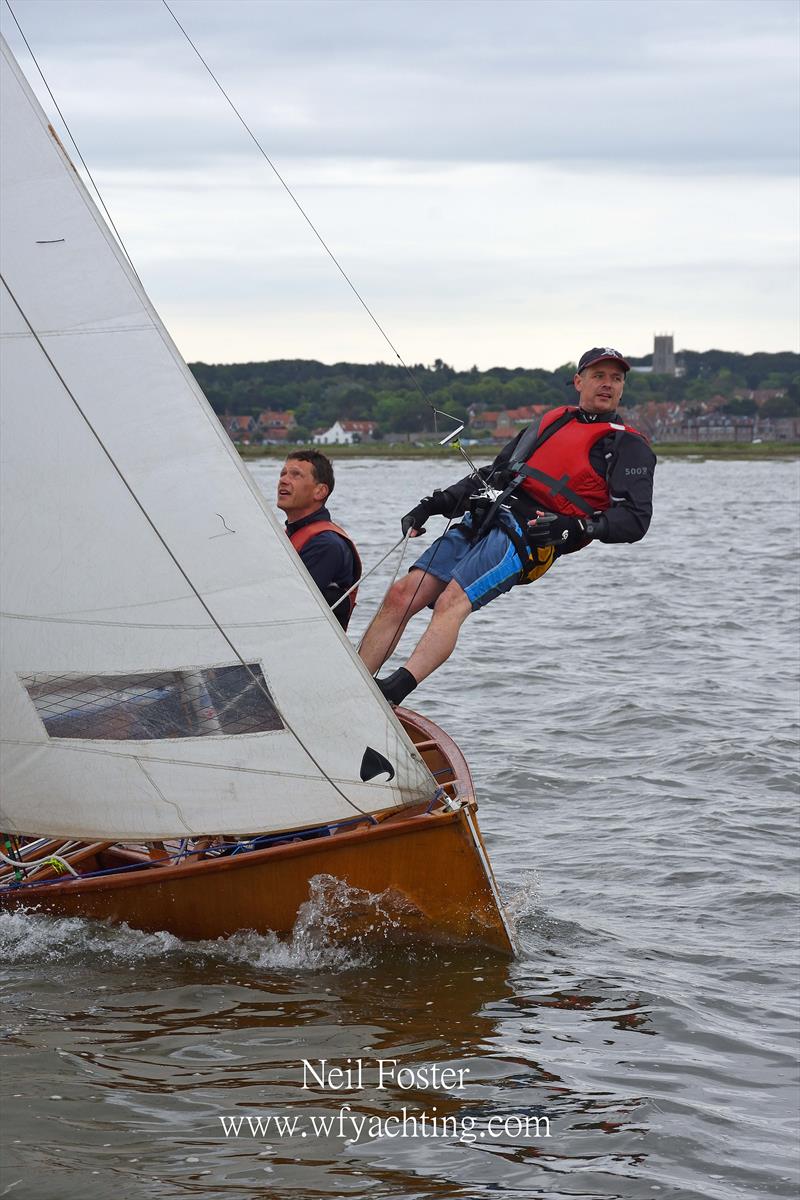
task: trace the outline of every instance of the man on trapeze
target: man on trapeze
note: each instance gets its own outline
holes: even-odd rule
[[[630,366],[617,350],[597,347],[583,353],[573,380],[579,404],[554,409],[509,442],[491,464],[423,500],[401,520],[402,532],[413,537],[424,531],[425,521],[434,514],[463,519],[437,539],[411,567],[407,576],[390,588],[358,651],[374,675],[393,652],[410,618],[427,606],[434,608],[430,623],[406,664],[376,683],[391,704],[398,704],[451,655],[466,617],[515,586],[537,580],[563,555],[574,553],[594,542],[633,543],[645,536],[651,520],[655,456],[644,436],[616,416]]]

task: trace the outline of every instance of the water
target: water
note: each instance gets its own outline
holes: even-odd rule
[[[387,954],[325,946],[313,907],[289,944],[248,934],[201,945],[80,922],[16,915],[0,919],[4,1021],[2,1196],[74,1200],[273,1197],[301,1200],[359,1197],[583,1200],[796,1197],[798,1188],[796,1055],[797,1043],[797,466],[793,462],[680,462],[659,465],[656,520],[645,542],[633,547],[592,547],[466,622],[457,655],[415,694],[416,705],[448,729],[469,754],[481,804],[480,819],[498,878],[518,922],[524,953],[511,965],[470,953]],[[399,536],[397,518],[423,494],[461,473],[451,462],[342,462],[332,509],[358,538],[368,566]],[[464,1087],[376,1085],[377,1060],[407,1068],[451,1067]],[[345,1067],[363,1060],[361,1088],[303,1087],[302,1059]],[[284,1127],[226,1137],[220,1116],[297,1118],[294,1136]],[[357,638],[394,568],[391,561],[363,586],[351,633]],[[270,495],[280,464],[263,461],[252,469]],[[330,1134],[315,1134],[311,1116],[333,1118]],[[405,1108],[407,1137],[394,1136]]]

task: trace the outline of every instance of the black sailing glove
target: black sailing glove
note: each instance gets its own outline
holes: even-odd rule
[[[420,503],[401,519],[401,529],[404,537],[412,530],[420,534],[425,532],[424,523],[432,515],[451,515],[453,508],[452,498],[444,492],[436,489],[432,496],[423,498]]]
[[[560,516],[553,514],[545,514],[527,523],[527,540],[532,547],[556,546],[563,551],[570,551],[576,549],[588,539],[585,521],[571,516]]]

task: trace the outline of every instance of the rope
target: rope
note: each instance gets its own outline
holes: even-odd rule
[[[66,859],[57,854],[51,855],[41,859],[31,860],[19,860],[9,857],[0,850],[0,860],[17,870],[25,871],[31,868],[35,869],[44,865],[52,866],[56,870],[61,869],[68,872],[75,877],[79,875]]]

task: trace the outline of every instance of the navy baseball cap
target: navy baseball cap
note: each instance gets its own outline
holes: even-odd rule
[[[602,348],[598,346],[587,351],[581,356],[577,369],[579,373],[591,366],[601,361],[611,361],[618,362],[626,374],[631,369],[630,365],[618,351],[608,347]]]

